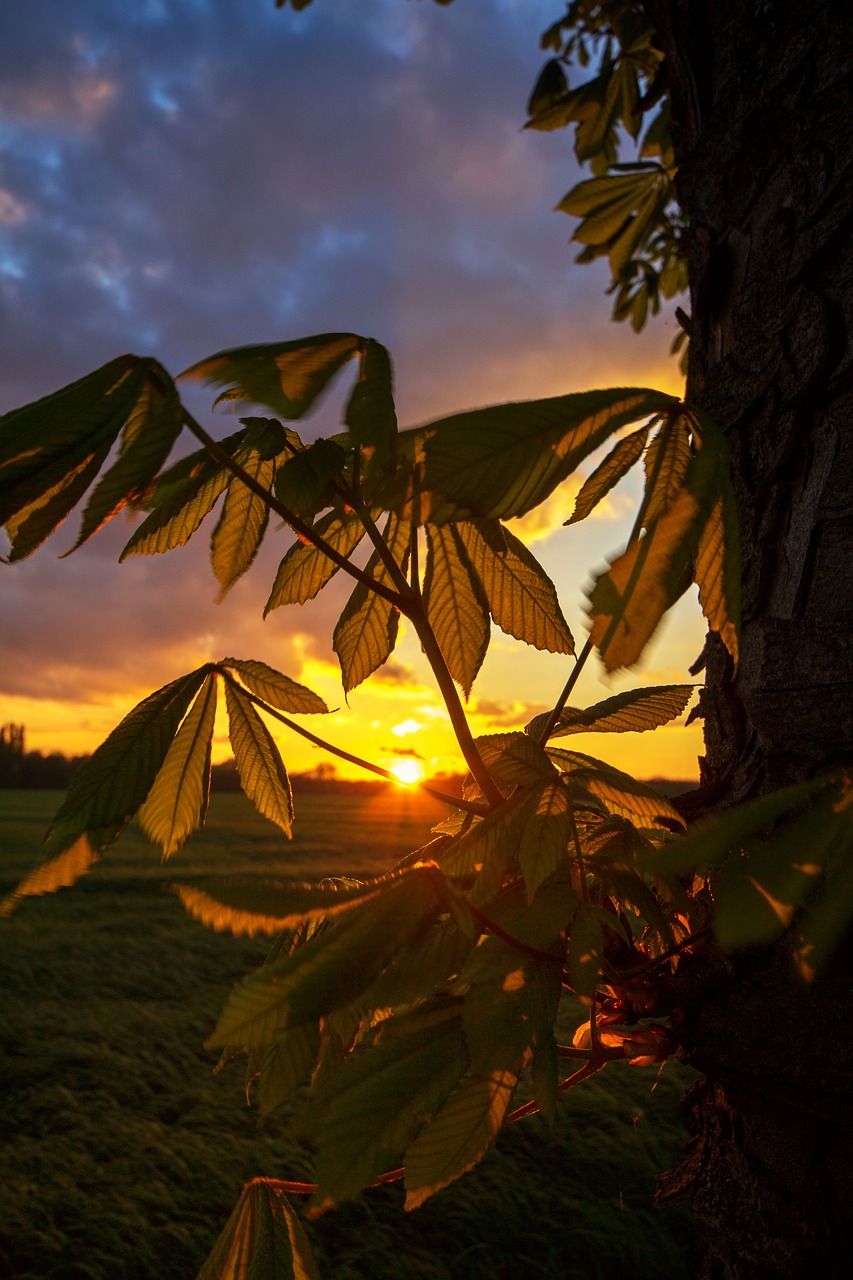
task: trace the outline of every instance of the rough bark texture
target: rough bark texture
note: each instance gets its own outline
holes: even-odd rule
[[[683,209],[690,219],[691,353],[687,399],[708,411],[727,434],[742,528],[744,607],[741,662],[736,673],[720,644],[709,643],[702,706],[707,738],[697,805],[707,808],[734,803],[853,760],[853,181],[853,5],[804,0],[663,0],[648,6],[666,48]],[[703,1277],[776,1280],[850,1275],[853,1204],[851,1082],[853,1078],[853,968],[848,950],[811,990],[798,985],[782,952],[755,954],[718,967],[694,1005],[685,995],[681,1027],[693,1061],[709,1078],[692,1102],[699,1128],[690,1158],[665,1184],[664,1194],[691,1193],[704,1246]]]

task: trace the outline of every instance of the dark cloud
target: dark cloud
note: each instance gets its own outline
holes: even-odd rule
[[[586,386],[590,354],[611,341],[599,274],[572,267],[569,221],[549,212],[575,178],[567,139],[521,133],[524,103],[540,63],[537,34],[554,16],[554,0],[462,0],[448,8],[405,0],[327,0],[300,14],[276,10],[269,0],[6,0],[0,68],[0,412],[34,399],[126,350],[158,356],[172,372],[227,346],[342,328],[372,334],[388,344],[395,359],[401,419],[409,422],[473,404]],[[163,683],[213,643],[233,653],[239,640],[286,669],[299,631],[304,651],[328,657],[331,630],[346,593],[339,583],[302,614],[259,619],[280,549],[267,551],[218,611],[203,544],[171,556],[113,564],[124,537],[120,529],[102,534],[65,562],[54,559],[73,539],[63,531],[30,560],[3,571],[0,692],[71,698]],[[190,387],[185,395],[194,412],[206,412],[210,395]],[[336,423],[334,392],[318,421]],[[409,672],[390,668],[385,677],[407,679]]]

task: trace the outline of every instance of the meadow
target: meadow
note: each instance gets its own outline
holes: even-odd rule
[[[165,866],[134,824],[101,864],[73,889],[25,902],[0,928],[3,1002],[0,1026],[0,1275],[5,1280],[193,1280],[244,1184],[251,1176],[310,1177],[309,1156],[287,1134],[288,1115],[277,1111],[262,1121],[246,1101],[242,1060],[215,1074],[216,1057],[202,1046],[232,985],[265,958],[269,939],[238,939],[204,929],[185,914],[169,885],[234,873],[289,878],[379,874],[424,840],[444,809],[417,793],[393,787],[362,796],[298,795],[294,839],[289,843],[238,794],[213,795],[207,827]],[[684,1139],[676,1104],[690,1075],[681,1067],[633,1069],[618,1063],[563,1098],[553,1131],[537,1117],[509,1128],[482,1165],[413,1214],[402,1215],[399,1186],[369,1192],[309,1226],[326,1280],[514,1280],[678,1279],[691,1275],[691,1221],[686,1206],[657,1210],[652,1205],[655,1175],[677,1160]],[[60,793],[0,790],[0,892],[5,894],[39,859],[38,846]]]

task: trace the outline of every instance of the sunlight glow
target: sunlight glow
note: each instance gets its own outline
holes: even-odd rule
[[[398,782],[404,785],[411,785],[418,782],[424,777],[425,771],[421,762],[411,757],[406,757],[396,762],[390,766],[390,770],[394,775]]]

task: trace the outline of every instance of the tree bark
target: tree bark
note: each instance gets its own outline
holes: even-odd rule
[[[665,49],[677,156],[679,201],[688,221],[691,315],[687,400],[707,411],[726,434],[741,525],[743,568],[743,628],[738,669],[712,636],[706,649],[706,684],[701,696],[706,748],[693,812],[726,806],[853,761],[853,344],[853,97],[851,5],[803,0],[663,0],[648,6]],[[831,971],[808,989],[795,978],[783,948],[705,962],[706,971],[685,975],[679,1025],[691,1061],[708,1076],[690,1102],[698,1127],[690,1157],[663,1185],[662,1195],[691,1194],[704,1247],[702,1277],[737,1280],[847,1275],[851,1266],[853,1116],[848,1093],[853,1071],[853,986],[850,948],[842,948]]]

